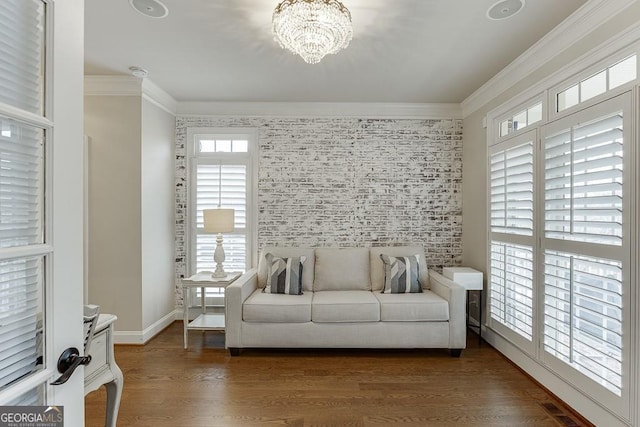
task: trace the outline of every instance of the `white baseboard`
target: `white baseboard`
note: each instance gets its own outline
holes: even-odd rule
[[[142,331],[122,331],[114,330],[114,343],[118,344],[143,345],[172,323],[177,319],[182,319],[182,310],[174,310],[163,317]]]

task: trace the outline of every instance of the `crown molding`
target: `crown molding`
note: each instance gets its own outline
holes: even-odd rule
[[[543,66],[552,59],[629,6],[639,0],[590,0],[502,70],[468,97],[461,104],[462,114],[465,118],[476,111],[512,86]]]
[[[142,82],[142,94],[143,98],[151,102],[155,105],[172,115],[175,116],[176,114],[178,102],[170,95],[150,80],[145,78]]]
[[[84,77],[84,96],[139,96],[151,102],[155,105],[173,115],[176,115],[177,102],[174,98],[150,80],[138,78],[131,76],[91,75]]]
[[[315,102],[178,102],[177,115],[191,116],[247,116],[270,117],[354,117],[361,118],[446,119],[457,119],[462,118],[462,111],[459,104],[386,103],[337,103]]]
[[[141,79],[130,76],[93,75],[84,76],[84,96],[139,96],[142,94],[141,87]]]

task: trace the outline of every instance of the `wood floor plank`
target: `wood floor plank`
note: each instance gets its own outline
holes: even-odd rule
[[[215,332],[191,333],[188,350],[182,349],[182,323],[176,322],[144,346],[116,346],[116,359],[123,371],[125,380],[118,426],[188,427],[301,426],[351,426],[358,427],[429,426],[438,427],[525,426],[554,427],[570,425],[590,426],[572,414],[556,399],[485,343],[478,345],[476,335],[469,333],[468,347],[459,358],[452,358],[447,350],[302,350],[258,349],[244,350],[239,357],[232,357],[224,349],[224,334]],[[85,397],[85,426],[103,426],[106,394],[103,388]]]

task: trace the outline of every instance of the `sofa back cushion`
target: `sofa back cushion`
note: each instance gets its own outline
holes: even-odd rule
[[[346,248],[342,249],[334,248],[317,248],[315,251],[315,272],[314,291],[358,290],[371,290],[369,252],[368,248]]]
[[[419,271],[418,280],[423,289],[429,289],[429,281],[428,268],[425,256],[424,248],[420,246],[414,245],[412,246],[375,247],[369,248],[370,262],[371,267],[370,274],[371,285],[373,291],[379,291],[383,289],[385,277],[385,271],[383,262],[379,255],[384,254],[395,257],[402,256],[419,255]]]
[[[307,257],[303,264],[302,281],[302,285],[303,291],[313,291],[315,255],[315,250],[311,248],[285,247],[269,247],[264,247],[260,253],[258,267],[258,287],[264,288],[266,286],[269,269],[269,264],[265,258],[266,253],[270,253],[276,257],[284,258],[297,257]]]

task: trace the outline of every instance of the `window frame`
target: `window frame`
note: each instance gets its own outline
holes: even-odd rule
[[[565,116],[573,114],[586,108],[624,93],[632,89],[640,78],[640,49],[636,46],[632,46],[621,50],[612,55],[610,55],[594,64],[550,87],[547,92],[548,120],[552,121]],[[636,79],[630,81],[614,88],[610,89],[607,88],[604,92],[583,101],[578,100],[577,104],[559,111],[557,98],[559,94],[568,89],[601,72],[609,69],[621,61],[636,54]]]
[[[204,127],[206,128],[190,127],[187,131],[187,210],[185,242],[186,252],[186,272],[188,276],[196,273],[196,261],[195,250],[197,227],[195,215],[196,167],[199,162],[207,164],[246,164],[247,180],[246,187],[247,195],[246,218],[247,223],[245,232],[247,245],[246,262],[245,271],[255,267],[255,261],[257,257],[257,200],[258,152],[259,148],[257,130],[253,128]],[[212,152],[198,153],[198,141],[207,136],[215,138],[245,136],[248,142],[247,152]]]
[[[488,127],[488,147],[492,146],[529,132],[538,128],[541,123],[546,123],[548,116],[548,109],[546,93],[542,92],[528,98],[522,102],[518,102],[515,106],[502,110],[496,114],[491,114],[491,119],[486,122],[490,124]],[[541,119],[533,123],[501,136],[501,123],[511,118],[522,112],[526,112],[538,104],[542,105]]]
[[[41,281],[39,288],[41,323],[37,330],[46,331],[42,345],[43,367],[10,384],[6,389],[0,390],[0,405],[10,393],[33,397],[37,394],[40,399],[45,399],[52,388],[44,383],[55,373],[56,357],[52,352],[53,344],[52,330],[53,320],[53,301],[48,295],[53,294],[53,259],[54,255],[53,232],[53,139],[54,134],[53,107],[53,82],[54,8],[54,0],[40,0],[44,9],[43,51],[42,56],[43,65],[42,76],[42,108],[39,114],[0,102],[0,114],[8,118],[43,131],[42,141],[43,147],[42,153],[43,159],[41,174],[42,193],[41,222],[42,243],[0,248],[0,262],[19,260],[27,261],[33,258],[41,258]]]
[[[634,296],[633,281],[637,274],[637,268],[632,261],[638,257],[632,253],[633,236],[638,224],[632,222],[640,197],[634,196],[634,177],[638,172],[638,167],[632,164],[638,153],[634,143],[634,138],[638,112],[633,109],[633,100],[638,98],[637,91],[628,88],[620,94],[615,91],[607,91],[608,96],[604,100],[599,96],[578,104],[580,108],[542,125],[540,131],[540,150],[544,152],[544,135],[553,133],[566,127],[565,122],[577,124],[612,111],[609,105],[618,103],[624,112],[623,139],[625,143],[625,152],[623,158],[623,230],[622,235],[626,237],[620,246],[550,238],[546,236],[544,228],[544,208],[538,214],[539,223],[538,232],[538,291],[540,303],[540,314],[538,321],[540,326],[539,345],[539,361],[562,378],[568,380],[593,398],[603,402],[617,413],[629,413],[629,398],[632,394],[630,381],[633,375],[631,363],[631,347],[633,331],[632,320],[637,314],[637,308],[633,307]],[[577,256],[585,256],[605,260],[620,261],[622,265],[622,363],[621,367],[622,395],[618,396],[570,365],[561,361],[544,349],[544,296],[545,288],[544,259],[546,251],[567,253]],[[540,161],[538,165],[538,181],[544,183],[544,162]],[[542,206],[544,206],[544,186],[540,185],[538,196]]]
[[[504,244],[521,246],[530,248],[532,252],[532,267],[534,273],[537,265],[536,238],[537,228],[536,211],[538,203],[537,194],[536,168],[538,152],[536,148],[539,137],[537,126],[528,126],[519,131],[500,137],[499,128],[502,122],[514,114],[504,114],[493,121],[496,138],[496,141],[487,148],[487,198],[489,202],[487,206],[487,272],[488,294],[486,300],[487,325],[497,333],[516,344],[520,349],[533,356],[536,351],[536,337],[538,333],[538,325],[536,321],[537,313],[536,308],[538,295],[536,291],[536,279],[535,273],[532,280],[532,340],[530,341],[504,324],[493,318],[491,309],[492,249],[494,242]],[[533,177],[532,194],[532,204],[533,212],[532,235],[496,232],[492,231],[491,200],[491,159],[494,153],[501,152],[520,146],[532,142],[532,157],[533,161],[532,170]],[[522,104],[511,111],[522,111]],[[528,102],[524,105],[535,105],[535,102]],[[545,108],[543,102],[543,118]]]

